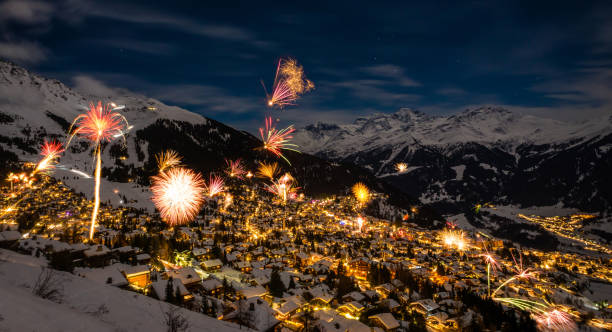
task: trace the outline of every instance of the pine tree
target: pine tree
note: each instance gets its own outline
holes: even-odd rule
[[[285,287],[280,277],[280,275],[278,271],[277,270],[273,270],[273,271],[270,278],[269,288],[270,294],[276,297],[282,297],[284,290],[285,292]]]
[[[174,301],[173,282],[173,278],[171,276],[168,280],[165,290],[165,301],[171,303],[175,302]]]
[[[180,290],[180,289],[177,285],[174,298],[175,302],[175,304],[180,305],[182,302],[182,298]]]

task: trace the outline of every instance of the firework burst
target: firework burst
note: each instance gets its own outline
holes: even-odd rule
[[[264,163],[260,163],[258,169],[257,176],[261,177],[262,178],[268,178],[271,182],[275,178],[278,173],[280,169],[279,168],[278,163],[275,162],[270,164]]]
[[[460,230],[450,229],[445,229],[441,234],[442,241],[445,246],[449,248],[454,248],[460,251],[466,250],[467,245],[467,241],[466,241],[464,232]]]
[[[161,172],[157,176],[153,176],[151,190],[153,194],[152,200],[159,211],[164,221],[173,226],[186,223],[192,220],[197,215],[204,201],[203,194],[206,186],[200,175],[188,169],[182,168],[172,168],[165,172]]]
[[[208,197],[211,198],[225,191],[225,183],[222,177],[215,175],[210,174],[209,178],[209,182],[205,185],[205,190],[207,194]]]
[[[71,125],[69,131],[70,137],[66,146],[67,147],[75,136],[81,136],[95,144],[94,152],[96,165],[95,172],[94,206],[92,214],[89,238],[93,239],[95,224],[98,212],[100,201],[101,155],[101,143],[105,141],[109,142],[118,137],[124,138],[124,130],[130,127],[126,118],[122,115],[113,111],[115,107],[109,104],[105,106],[99,101],[97,105],[92,102],[88,112],[77,116]]]
[[[370,199],[370,192],[368,188],[364,183],[358,182],[351,189],[354,196],[359,203],[361,205],[366,204]]]
[[[226,159],[226,166],[227,164],[226,174],[230,177],[235,177],[239,179],[243,179],[243,176],[247,174],[247,172],[240,158],[234,161]]]
[[[537,323],[539,331],[562,332],[576,331],[576,325],[567,313],[564,312],[557,309],[552,309],[545,312],[535,315],[535,319]]]
[[[258,128],[263,142],[263,149],[269,151],[275,155],[284,159],[289,164],[291,164],[287,158],[282,154],[282,150],[289,150],[299,152],[296,145],[288,142],[294,137],[291,135],[295,130],[292,125],[282,130],[277,130],[273,123],[272,117],[267,117],[265,120],[265,128]]]
[[[38,163],[35,169],[32,174],[33,175],[38,172],[47,170],[53,168],[53,162],[55,162],[59,156],[64,150],[61,143],[54,141],[49,142],[45,141],[41,148],[41,154],[44,158]]]
[[[295,59],[289,58],[285,59],[281,58],[278,63],[272,91],[272,95],[267,95],[267,100],[268,106],[283,108],[290,105],[295,105],[299,96],[313,89],[315,84],[311,81],[305,78],[303,67],[299,65]]]
[[[404,173],[407,169],[407,164],[405,163],[397,163],[395,166],[396,169],[398,173]]]
[[[269,185],[265,185],[265,189],[270,192],[277,196],[285,203],[289,199],[294,199],[298,197],[296,192],[299,188],[295,187],[293,179],[287,172],[284,176],[277,180],[272,182],[273,183]]]
[[[167,150],[160,153],[155,156],[158,166],[159,171],[162,172],[166,170],[171,168],[180,166],[182,161],[182,157],[174,150]]]

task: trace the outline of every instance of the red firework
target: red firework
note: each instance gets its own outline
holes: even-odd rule
[[[291,135],[295,130],[292,125],[282,130],[277,130],[273,123],[272,117],[267,117],[265,120],[265,128],[259,128],[260,133],[263,143],[263,149],[268,150],[278,157],[282,158],[290,164],[289,160],[282,154],[282,149],[300,152],[295,149],[297,145],[288,142],[294,137]]]
[[[243,164],[240,158],[234,161],[226,159],[226,163],[227,167],[226,174],[230,177],[235,177],[240,179],[244,178],[242,177],[247,173]]]

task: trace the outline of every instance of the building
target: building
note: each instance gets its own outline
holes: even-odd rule
[[[127,267],[122,271],[125,277],[131,286],[141,289],[146,288],[151,283],[150,274],[150,270],[148,266],[144,265],[133,266]]]

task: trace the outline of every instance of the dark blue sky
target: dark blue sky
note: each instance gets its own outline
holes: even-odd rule
[[[129,89],[251,131],[261,123],[264,114],[275,113],[266,109],[260,78],[271,85],[277,59],[281,56],[294,56],[303,65],[308,76],[318,87],[299,101],[299,105],[276,115],[299,125],[320,120],[342,122],[377,111],[393,112],[402,107],[413,107],[432,114],[451,113],[476,105],[501,105],[519,111],[560,119],[581,119],[610,113],[612,102],[612,7],[609,2],[565,1],[425,1],[412,3],[407,1],[291,1],[270,3],[261,1],[86,1],[82,0],[44,1],[17,0],[0,2],[0,55],[45,75],[57,78],[80,89],[96,92],[111,88]]]

